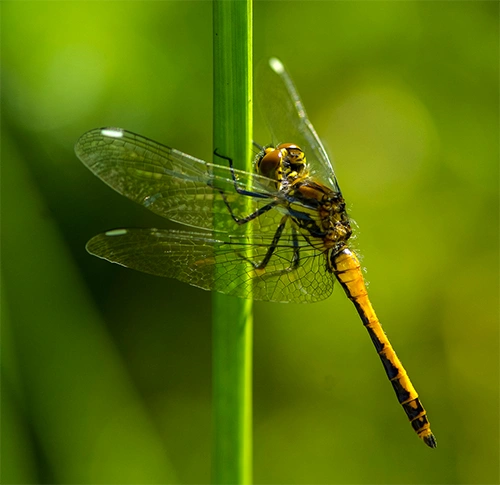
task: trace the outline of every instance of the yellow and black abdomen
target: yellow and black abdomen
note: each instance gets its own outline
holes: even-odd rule
[[[431,431],[426,412],[418,398],[418,394],[408,377],[407,373],[384,332],[377,317],[369,299],[361,270],[360,264],[355,254],[345,246],[341,251],[332,253],[328,268],[333,272],[348,296],[353,302],[363,322],[369,333],[389,379],[396,393],[398,400],[403,407],[410,421],[413,428],[421,439],[431,448],[435,448],[437,444],[434,436]]]

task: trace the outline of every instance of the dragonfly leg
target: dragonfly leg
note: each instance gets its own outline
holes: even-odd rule
[[[285,227],[288,216],[284,216],[274,235],[273,240],[269,246],[264,257],[260,263],[256,263],[252,261],[244,255],[240,255],[243,259],[252,265],[255,270],[262,271],[266,268],[276,249]],[[296,270],[300,264],[300,247],[299,249],[297,234],[294,227],[292,231],[293,255],[290,266],[281,270],[270,273],[263,273],[258,276],[265,277],[278,276]]]
[[[276,249],[278,243],[281,237],[289,216],[284,216],[274,235],[273,240],[261,262],[257,264],[242,254],[241,257],[252,265],[255,270],[264,270],[269,262]],[[218,190],[227,208],[233,219],[238,225],[242,225],[255,219],[278,205],[278,201],[273,201],[266,205],[258,209],[244,218],[239,218],[235,216],[223,190],[212,187]],[[293,228],[292,236],[293,246],[293,255],[290,267],[284,269],[270,274],[266,274],[266,276],[273,276],[296,270],[300,263],[300,253],[297,236],[295,228]],[[266,198],[266,195],[255,192],[245,190],[238,187],[236,176],[234,172],[233,161],[230,157],[218,154],[216,149],[214,155],[228,162],[236,192],[242,195],[260,198]]]
[[[245,217],[240,218],[235,215],[229,203],[223,190],[213,186],[212,187],[219,192],[233,220],[239,225],[245,224],[267,212],[277,205],[277,201],[273,201],[257,210]],[[228,161],[234,185],[236,192],[242,195],[251,197],[264,198],[269,197],[258,193],[241,189],[237,184],[237,180],[234,171],[232,158],[221,155],[214,151],[214,154],[220,158]]]
[[[278,243],[282,235],[288,216],[284,216],[274,235],[273,240],[268,249],[262,261],[258,264],[252,263],[255,269],[261,270],[265,268],[269,262],[272,256],[276,249]]]
[[[257,148],[260,151],[258,152],[262,152],[264,149],[264,147],[259,144],[255,141],[253,140],[252,142],[253,146]]]
[[[233,160],[229,157],[219,154],[216,149],[214,152],[214,155],[228,162],[235,189],[240,195],[249,196],[259,198],[267,198],[270,196],[263,194],[256,192],[248,191],[239,187],[238,188],[237,179],[235,173],[234,174]]]
[[[276,206],[276,202],[272,202],[258,209],[252,213],[245,217],[241,218],[236,217],[233,212],[231,206],[227,200],[225,195],[223,191],[219,190],[222,198],[230,214],[233,219],[238,225],[242,225],[247,223],[253,220],[272,209],[272,208]]]
[[[297,269],[300,264],[300,248],[299,248],[297,235],[295,227],[293,227],[292,236],[294,251],[291,268],[289,269],[292,271],[296,269]]]

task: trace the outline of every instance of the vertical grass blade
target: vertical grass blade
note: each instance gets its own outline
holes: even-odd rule
[[[252,362],[252,301],[233,298],[214,293],[213,302],[213,403],[214,423],[213,482],[217,484],[249,484],[252,479],[252,406],[251,368]],[[235,168],[250,170],[252,130],[252,58],[251,41],[252,7],[251,0],[214,0],[213,18],[214,26],[214,147],[218,153],[233,158]],[[215,157],[215,164],[224,161]]]

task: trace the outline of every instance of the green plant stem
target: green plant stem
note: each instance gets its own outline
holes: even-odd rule
[[[213,414],[214,436],[213,459],[213,482],[217,484],[250,484],[252,477],[252,302],[214,293],[213,302]],[[252,86],[252,71],[251,36],[252,10],[251,0],[214,0],[213,18],[214,24],[214,147],[218,153],[232,158],[235,168],[251,170]],[[221,159],[216,157],[214,163],[221,163]]]

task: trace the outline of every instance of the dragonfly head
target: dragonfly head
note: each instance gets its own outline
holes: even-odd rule
[[[275,147],[271,146],[266,147],[260,152],[256,158],[255,165],[256,170],[259,174],[267,177],[275,181],[279,184],[285,181],[292,182],[297,178],[307,176],[307,164],[305,154],[299,146],[291,143],[284,143]]]

